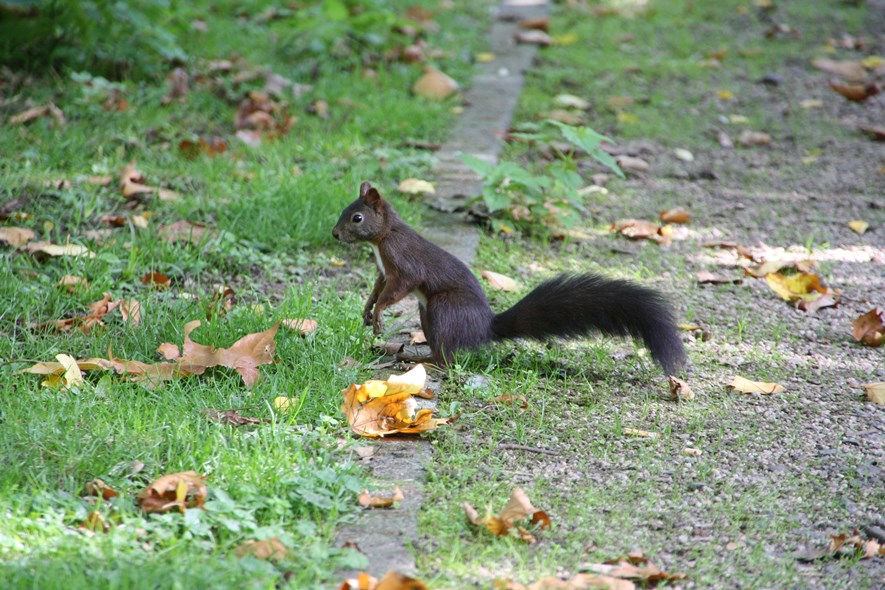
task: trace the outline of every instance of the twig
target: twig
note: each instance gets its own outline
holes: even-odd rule
[[[558,452],[553,450],[536,447],[533,447],[525,445],[509,443],[503,443],[497,446],[499,449],[514,450],[518,450],[553,456],[558,456]]]

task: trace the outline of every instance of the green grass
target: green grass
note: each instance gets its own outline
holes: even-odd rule
[[[52,102],[63,110],[68,123],[60,128],[41,118],[25,126],[0,125],[0,204],[19,200],[13,211],[20,214],[0,223],[33,229],[39,240],[88,245],[95,257],[38,259],[4,245],[0,250],[0,514],[0,586],[7,588],[194,588],[338,587],[337,570],[368,565],[357,552],[332,545],[336,524],[351,517],[366,476],[353,460],[340,407],[339,389],[370,377],[367,366],[375,357],[359,315],[370,269],[363,256],[332,244],[331,228],[363,180],[371,179],[412,220],[419,209],[398,199],[393,188],[401,179],[426,173],[433,160],[426,152],[401,146],[407,141],[440,142],[452,123],[451,102],[436,103],[411,96],[409,89],[422,67],[376,60],[370,80],[361,56],[383,51],[368,45],[345,57],[298,46],[305,41],[337,42],[345,33],[335,28],[301,31],[306,12],[266,21],[253,17],[270,6],[263,2],[178,3],[161,19],[187,55],[192,87],[185,103],[161,106],[168,64],[148,63],[147,75],[113,81],[129,105],[123,112],[104,110],[100,88],[109,82],[78,75],[65,67],[33,74],[0,107],[3,121],[31,106]],[[280,319],[314,317],[321,327],[307,338],[282,328],[275,338],[277,363],[261,367],[263,379],[248,389],[234,371],[220,368],[151,389],[111,375],[89,374],[85,385],[65,391],[40,387],[41,377],[14,372],[61,353],[156,362],[161,342],[181,343],[184,324],[198,318],[204,324],[191,335],[196,342],[225,348],[246,334],[265,330]],[[251,65],[313,87],[300,96],[274,97],[297,121],[285,136],[252,149],[234,137],[237,104],[264,80],[234,84],[232,72],[210,87],[205,62],[237,53]],[[458,8],[438,12],[439,32],[428,36],[429,44],[446,52],[435,64],[465,83],[472,72],[471,52],[481,47],[486,3],[459,3]],[[143,515],[134,496],[160,475],[187,470],[207,475],[210,494],[205,510],[188,510],[186,514]],[[87,336],[76,329],[62,335],[36,328],[37,323],[84,314],[104,292],[141,302],[143,324],[131,327],[115,312]],[[178,201],[163,202],[153,196],[127,203],[117,187],[120,170],[134,161],[148,184],[180,192]],[[278,536],[292,553],[279,563],[236,557],[233,549],[245,541]],[[181,219],[208,224],[216,233],[199,245],[163,242],[160,227]],[[266,421],[259,425],[234,427],[211,422],[200,410],[233,408]],[[202,137],[222,137],[228,148],[223,155],[186,157],[178,143]],[[148,228],[125,226],[98,240],[87,232],[104,228],[103,214],[147,215]],[[412,3],[365,3],[379,34]],[[121,494],[107,503],[81,496],[85,484],[98,476]],[[224,316],[211,299],[220,284],[234,288],[238,303]],[[94,509],[112,525],[108,533],[87,533],[79,526]],[[153,270],[173,279],[169,291],[153,289],[138,279]],[[56,285],[65,274],[87,278],[90,285],[70,292]],[[299,399],[297,412],[276,412],[272,402],[278,395]],[[328,101],[330,118],[324,120],[308,111],[316,100]],[[84,181],[88,175],[112,175],[114,180],[104,188]],[[207,32],[190,31],[195,18],[206,21]],[[338,368],[350,356],[358,362],[353,368]]]

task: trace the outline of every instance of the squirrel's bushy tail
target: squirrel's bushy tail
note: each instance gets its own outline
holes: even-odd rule
[[[492,321],[491,329],[498,339],[523,338],[543,339],[553,336],[567,337],[584,335],[592,331],[617,336],[630,336],[641,338],[653,357],[668,374],[673,374],[685,361],[685,353],[672,315],[663,297],[658,292],[623,280],[611,279],[592,274],[578,275],[565,274],[544,282],[508,310],[496,315]]]

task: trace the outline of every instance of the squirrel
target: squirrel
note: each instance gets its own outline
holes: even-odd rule
[[[493,312],[477,279],[462,261],[421,236],[404,222],[390,205],[369,182],[362,182],[359,198],[344,209],[332,232],[334,238],[346,243],[367,242],[374,253],[379,273],[363,311],[363,321],[378,333],[382,330],[381,315],[384,309],[412,293],[419,300],[420,322],[432,354],[430,360],[441,366],[451,363],[456,350],[473,348],[502,339],[525,338],[541,340],[551,337],[578,337],[595,330],[610,335],[640,337],[653,357],[670,376],[685,362],[685,352],[669,307],[660,293],[625,280],[611,279],[593,274],[564,274],[543,282],[508,310],[497,314]]]

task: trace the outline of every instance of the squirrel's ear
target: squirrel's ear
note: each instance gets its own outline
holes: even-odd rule
[[[382,198],[379,192],[373,187],[370,184],[367,189],[363,195],[361,195],[367,205],[373,207],[377,209]]]
[[[369,191],[369,190],[373,188],[371,184],[367,181],[365,181],[361,184],[359,194],[359,198],[365,199]]]

